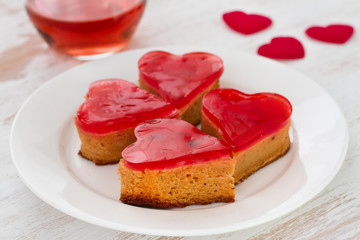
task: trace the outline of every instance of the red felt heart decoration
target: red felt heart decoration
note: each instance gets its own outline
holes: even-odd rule
[[[310,37],[317,40],[330,43],[342,44],[348,41],[348,39],[352,36],[354,31],[353,27],[348,25],[334,24],[335,25],[330,25],[326,27],[316,26],[310,27],[306,30],[306,34]]]
[[[304,57],[305,56],[305,52],[302,43],[298,40],[292,37],[275,37],[277,38],[273,38],[269,44],[265,44],[259,47],[258,52],[258,54],[269,58],[278,59],[299,59]]]
[[[239,11],[234,11],[223,14],[223,19],[228,26],[232,29],[236,31],[246,35],[255,33],[265,29],[271,25],[272,21],[270,18],[261,15],[255,14],[247,14],[243,12]]]

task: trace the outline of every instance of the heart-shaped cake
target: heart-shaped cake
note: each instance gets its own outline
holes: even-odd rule
[[[89,87],[85,102],[79,108],[74,121],[78,131],[81,143],[80,155],[99,164],[117,163],[121,157],[121,152],[126,146],[135,141],[134,129],[139,123],[149,119],[158,118],[170,118],[177,117],[179,113],[171,104],[160,98],[144,90],[129,82],[119,79],[107,79],[94,82]]]
[[[260,93],[249,95],[234,89],[216,89],[211,91],[204,96],[202,108],[202,130],[207,133],[225,141],[234,147],[233,157],[237,160],[235,171],[235,181],[240,182],[262,167],[274,161],[287,152],[290,146],[289,133],[289,128],[291,120],[292,107],[289,101],[284,97],[278,94],[272,93]]]
[[[306,34],[310,37],[317,40],[330,43],[342,44],[348,41],[351,36],[353,35],[354,29],[352,26],[341,24],[335,24],[325,27],[319,26],[315,26],[311,27],[306,30]]]
[[[136,142],[126,147],[122,153],[123,158],[119,164],[119,173],[121,177],[121,201],[128,204],[163,208],[182,207],[193,204],[208,204],[212,202],[229,202],[234,201],[234,180],[233,176],[235,161],[231,158],[232,147],[216,138],[205,134],[189,123],[179,119],[153,119],[140,124],[135,129]]]
[[[247,14],[241,11],[233,11],[223,14],[223,19],[226,24],[232,29],[243,34],[249,35],[263,30],[267,28],[271,25],[272,21],[271,19],[265,16],[257,14]]]
[[[269,44],[265,44],[259,47],[258,49],[258,53],[259,55],[274,59],[281,59],[286,60],[293,59],[299,59],[304,57],[305,55],[305,51],[303,46],[301,42],[295,38],[291,37],[275,37],[277,38],[273,38]]]
[[[217,56],[209,53],[201,52],[195,52],[182,55],[174,55],[170,53],[161,51],[152,51],[142,56],[138,62],[140,87],[163,98],[172,104],[176,108],[180,110],[180,118],[195,125],[200,122],[201,112],[201,101],[204,94],[210,90],[218,87],[219,83],[219,79],[223,72],[223,61]]]

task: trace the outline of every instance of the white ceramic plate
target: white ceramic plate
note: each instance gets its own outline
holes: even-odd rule
[[[260,57],[233,51],[195,47],[160,47],[123,52],[106,59],[85,63],[58,76],[46,83],[27,100],[18,113],[13,125],[11,136],[11,151],[14,162],[25,184],[38,196],[52,206],[76,218],[104,227],[125,231],[157,235],[205,235],[223,233],[252,227],[274,219],[292,211],[311,199],[323,189],[333,178],[342,164],[347,149],[348,135],[346,123],[342,114],[337,105],[325,91],[312,81],[303,75],[276,62]],[[80,144],[73,122],[77,109],[83,101],[89,84],[96,80],[107,78],[122,78],[136,83],[138,78],[137,61],[144,53],[155,49],[168,51],[178,54],[194,51],[207,51],[218,55],[223,59],[225,68],[221,81],[221,87],[231,87],[249,93],[266,91],[280,93],[290,100],[293,106],[291,131],[292,149],[282,158],[259,171],[244,182],[236,186],[236,201],[232,203],[219,203],[202,206],[190,206],[185,208],[164,210],[144,208],[127,205],[119,201],[120,185],[117,174],[117,165],[103,166],[96,166],[91,162],[83,159],[77,155]]]

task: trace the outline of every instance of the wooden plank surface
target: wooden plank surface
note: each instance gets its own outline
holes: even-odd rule
[[[345,0],[293,1],[277,0],[269,1],[249,0],[203,1],[149,0],[142,20],[134,37],[126,49],[168,45],[205,45],[224,48],[255,54],[258,46],[269,41],[272,37],[292,35],[302,41],[306,50],[306,57],[300,60],[290,61],[282,61],[282,63],[303,73],[318,83],[334,98],[346,117],[350,135],[349,148],[343,165],[333,181],[316,197],[295,211],[268,223],[241,231],[213,236],[195,237],[167,237],[136,234],[111,230],[89,224],[66,215],[37,198],[22,182],[11,160],[9,142],[11,125],[16,114],[21,105],[39,86],[60,73],[83,62],[60,54],[48,48],[31,24],[24,9],[24,1],[12,1],[0,0],[0,153],[0,239],[154,239],[158,240],[169,239],[279,239],[360,239],[360,40],[360,2],[356,0]],[[242,36],[228,29],[221,20],[222,13],[236,9],[257,13],[262,13],[273,18],[273,25],[267,30],[254,35]],[[355,26],[355,33],[349,42],[344,45],[325,44],[311,40],[304,33],[305,29],[312,25],[326,25],[331,23],[347,23]]]

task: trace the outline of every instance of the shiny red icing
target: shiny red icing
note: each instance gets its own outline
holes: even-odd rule
[[[180,109],[188,104],[192,100],[218,80],[223,72],[223,61],[217,56],[209,53],[199,52],[188,53],[183,55],[175,55],[161,51],[152,51],[142,56],[138,63],[139,73],[141,79],[158,93],[163,98],[172,103],[176,108]]]
[[[162,117],[178,117],[178,112],[171,104],[156,96],[138,87],[132,83],[119,79],[107,79],[94,82],[89,87],[85,102],[80,107],[77,112],[77,116],[75,120],[78,127],[85,131],[93,133],[107,133],[135,126],[144,121],[150,119]]]
[[[166,169],[173,168],[195,163],[208,161],[219,158],[231,156],[232,147],[214,137],[207,135],[192,125],[182,120],[174,119],[155,119],[144,122],[135,128],[135,134],[137,141],[124,149],[122,153],[126,166],[134,170],[142,171],[146,169]]]
[[[257,14],[247,14],[241,11],[233,11],[225,13],[222,17],[225,23],[232,29],[236,31],[246,35],[255,33],[263,30],[267,28],[272,24],[272,20],[269,18],[265,16]]]
[[[251,95],[243,93],[234,89],[215,89],[206,94],[203,99],[202,114],[206,116],[214,124],[218,127],[223,138],[226,142],[235,147],[237,151],[245,149],[258,141],[282,128],[289,122],[292,111],[292,107],[289,101],[284,97],[278,94],[272,93],[259,93]]]
[[[317,40],[330,43],[342,44],[347,42],[352,35],[353,35],[354,29],[352,26],[343,24],[334,24],[326,27],[318,26],[314,26],[310,27],[306,30],[306,34],[310,37]]]

